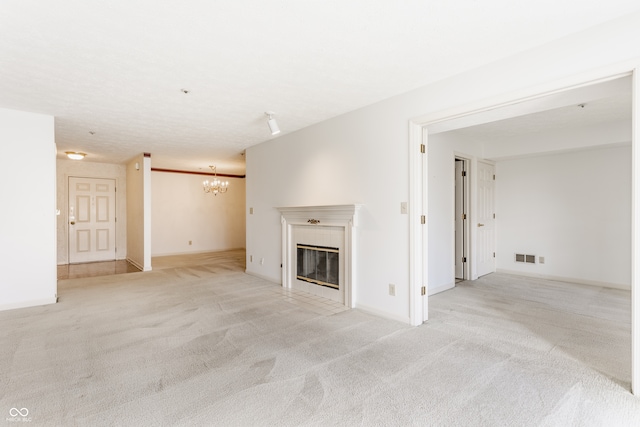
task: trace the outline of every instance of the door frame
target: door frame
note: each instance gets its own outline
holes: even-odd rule
[[[638,144],[638,134],[640,130],[640,111],[638,107],[640,100],[640,63],[635,60],[596,69],[492,98],[437,112],[409,120],[409,266],[409,300],[410,324],[417,326],[428,320],[428,293],[422,293],[423,286],[427,286],[429,258],[428,245],[428,227],[422,223],[422,218],[428,211],[428,175],[427,154],[423,147],[428,147],[428,129],[435,124],[449,120],[505,107],[609,80],[632,75],[632,218],[631,261],[631,303],[632,307],[631,330],[632,345],[631,370],[631,388],[633,394],[640,395],[640,148]]]
[[[461,160],[463,171],[467,172],[464,180],[464,187],[462,197],[465,208],[463,210],[466,214],[466,222],[463,222],[462,228],[463,232],[462,245],[463,243],[462,256],[466,258],[467,262],[463,266],[463,280],[467,280],[472,279],[471,272],[471,266],[473,259],[470,249],[471,245],[470,227],[472,216],[473,207],[471,204],[472,183],[471,164],[471,158],[467,156],[454,152],[454,163]],[[456,255],[456,248],[457,244],[455,234],[454,235],[454,258]],[[454,285],[457,279],[454,271]]]

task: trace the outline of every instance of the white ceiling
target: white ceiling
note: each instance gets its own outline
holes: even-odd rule
[[[550,132],[587,127],[616,122],[627,122],[631,126],[632,99],[631,92],[624,94],[595,100],[590,102],[541,111],[526,115],[463,128],[452,131],[461,136],[471,138],[480,143],[499,143],[512,141],[516,138],[539,134],[546,134]]]
[[[284,134],[542,44],[640,9],[637,0],[539,0],[520,3],[512,0],[401,1],[381,0],[233,0],[206,1],[124,0],[3,0],[0,4],[0,107],[54,115],[58,153],[71,150],[88,152],[87,161],[122,163],[142,152],[151,152],[153,167],[198,170],[217,163],[220,173],[244,173],[244,158],[239,154],[246,148],[271,138],[263,112],[273,110]]]
[[[631,128],[632,110],[632,79],[630,75],[610,80],[552,94],[494,109],[445,121],[429,126],[429,135],[450,132],[464,139],[475,141],[480,144],[502,144],[537,135],[548,135],[553,132],[591,128],[598,126],[625,123]]]

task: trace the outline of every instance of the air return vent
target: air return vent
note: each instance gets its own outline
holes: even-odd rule
[[[524,254],[520,254],[516,253],[515,256],[515,262],[522,263],[528,263],[535,264],[536,262],[536,256],[534,255]]]

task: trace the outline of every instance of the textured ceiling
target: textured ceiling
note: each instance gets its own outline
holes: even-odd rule
[[[243,173],[244,160],[240,153],[246,148],[271,138],[263,112],[273,110],[284,134],[542,44],[640,9],[637,0],[544,0],[517,2],[510,0],[405,1],[357,0],[273,0],[165,1],[109,0],[3,0],[0,4],[0,107],[56,116],[56,141],[59,153],[69,150],[88,152],[87,161],[122,163],[142,152],[151,152],[153,167],[199,170],[216,163],[220,173]]]
[[[592,127],[617,122],[627,123],[631,128],[632,99],[631,92],[596,100],[587,103],[562,107],[511,118],[458,129],[451,132],[467,139],[471,138],[478,143],[506,143],[513,142],[518,138],[528,137],[536,135],[547,135],[552,132]]]
[[[429,126],[429,134],[446,132],[481,143],[511,143],[518,139],[539,135],[547,135],[551,132],[561,132],[611,124],[626,123],[631,129],[632,111],[632,77],[626,76],[541,97],[504,107],[454,119]]]

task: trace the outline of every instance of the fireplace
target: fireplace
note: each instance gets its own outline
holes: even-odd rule
[[[296,279],[335,289],[339,289],[339,266],[340,262],[339,257],[339,248],[333,247],[316,246],[305,244],[297,244],[297,264]]]
[[[354,307],[355,268],[353,264],[355,257],[355,230],[359,205],[340,205],[332,206],[284,207],[277,209],[281,212],[282,232],[282,285],[286,288],[292,288],[339,302],[350,308]]]

